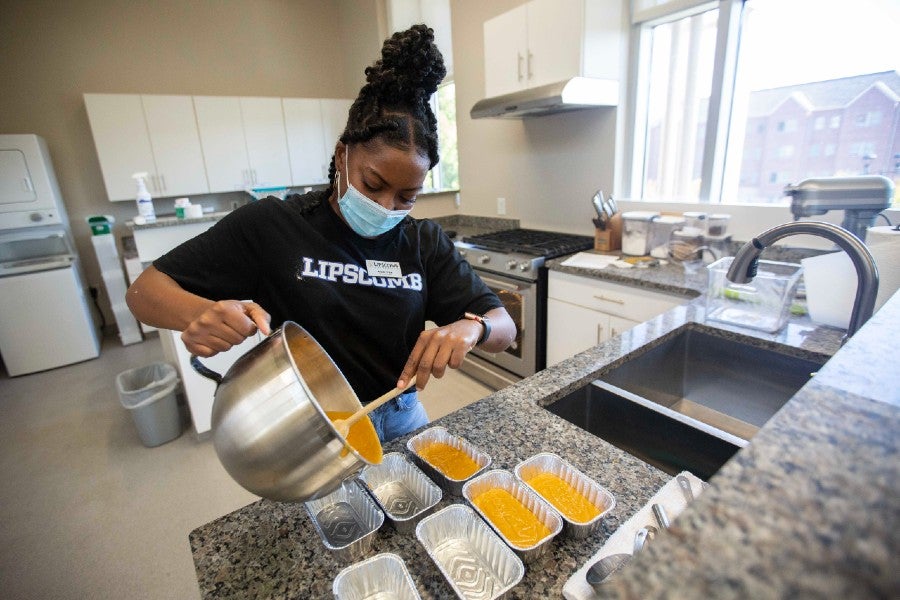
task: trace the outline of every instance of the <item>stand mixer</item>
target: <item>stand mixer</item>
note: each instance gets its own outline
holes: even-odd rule
[[[806,179],[795,185],[790,184],[785,187],[784,194],[792,197],[791,211],[796,221],[803,217],[822,215],[831,210],[844,210],[844,216],[841,226],[855,235],[861,240],[865,241],[867,228],[874,226],[877,215],[891,205],[894,192],[894,184],[888,177],[873,175],[860,176],[815,178]]]

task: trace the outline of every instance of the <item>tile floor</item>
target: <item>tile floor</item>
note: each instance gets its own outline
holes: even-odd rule
[[[11,599],[187,599],[200,597],[187,537],[191,530],[257,499],[233,482],[218,462],[210,441],[197,441],[191,428],[176,440],[153,449],[142,446],[130,414],[119,403],[114,377],[120,372],[163,359],[159,339],[152,335],[147,341],[124,348],[115,337],[105,339],[100,358],[38,374],[9,378],[0,368],[0,591],[0,597]],[[492,391],[463,374],[451,370],[442,380],[433,380],[422,394],[423,403],[433,419],[485,396]]]

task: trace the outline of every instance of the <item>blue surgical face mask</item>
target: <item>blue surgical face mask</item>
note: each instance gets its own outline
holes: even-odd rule
[[[375,237],[387,232],[397,225],[411,211],[407,210],[389,210],[364,195],[349,182],[349,155],[347,150],[345,161],[347,177],[347,190],[338,200],[338,205],[344,218],[350,227],[359,235],[365,237]],[[340,183],[340,174],[338,171],[337,176],[338,192]]]

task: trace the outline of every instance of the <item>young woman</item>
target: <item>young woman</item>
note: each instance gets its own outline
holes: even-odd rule
[[[350,110],[347,124],[334,149],[328,189],[284,199],[268,198],[233,211],[213,227],[155,261],[128,290],[127,304],[143,323],[184,332],[181,337],[190,353],[206,357],[227,350],[260,330],[265,336],[287,319],[298,322],[329,353],[364,405],[394,386],[424,388],[431,376],[442,377],[447,367],[458,368],[465,355],[477,345],[490,352],[501,352],[515,339],[515,325],[496,295],[478,278],[437,224],[408,216],[428,171],[438,163],[436,120],[427,102],[446,73],[442,57],[434,42],[432,30],[421,24],[385,40],[381,59],[365,70],[366,82]],[[429,422],[413,390],[374,411],[371,416],[382,442],[400,436]],[[439,327],[424,330],[426,320],[434,321]]]

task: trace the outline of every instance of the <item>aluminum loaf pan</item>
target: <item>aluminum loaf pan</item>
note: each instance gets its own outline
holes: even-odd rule
[[[441,489],[428,478],[424,473],[401,454],[395,452],[384,454],[381,464],[366,466],[360,475],[360,479],[370,491],[390,522],[399,533],[412,533],[417,523],[438,504],[442,497]]]
[[[422,519],[416,528],[416,536],[459,598],[466,600],[492,600],[500,598],[522,580],[525,570],[523,563],[507,545],[466,505],[454,504]]]
[[[407,448],[413,456],[417,464],[436,482],[446,491],[452,495],[461,496],[463,487],[466,482],[485,470],[491,463],[491,457],[463,438],[450,434],[444,427],[436,426],[424,430],[407,441]],[[456,479],[447,476],[429,463],[419,454],[419,450],[432,443],[442,443],[447,444],[465,453],[477,463],[480,468],[468,478]]]
[[[398,600],[422,600],[403,561],[398,555],[391,553],[382,553],[345,568],[336,577],[333,583],[333,592],[336,600],[365,600],[373,598],[390,598]]]
[[[509,471],[495,469],[482,474],[466,483],[463,489],[463,496],[472,506],[491,526],[497,533],[526,563],[543,554],[549,546],[549,542],[562,530],[563,522],[561,517],[554,509],[532,490],[526,486]],[[473,500],[482,493],[495,488],[503,489],[510,494],[528,510],[535,515],[540,522],[550,530],[549,534],[533,545],[525,547],[514,544],[480,508],[476,506]]]
[[[551,501],[529,485],[528,480],[540,473],[546,472],[557,476],[573,488],[601,512],[588,522],[577,522],[570,519],[559,508],[554,507],[562,516],[564,523],[563,535],[577,539],[585,538],[595,531],[601,524],[602,518],[608,514],[615,506],[616,502],[614,497],[610,492],[588,477],[557,455],[550,453],[540,453],[522,462],[516,466],[514,473],[522,482],[552,506]]]
[[[353,479],[344,481],[340,488],[328,495],[305,503],[306,509],[326,548],[332,551],[335,558],[340,561],[349,562],[361,559],[372,546],[374,535],[384,522],[384,514],[379,508],[360,483]]]

